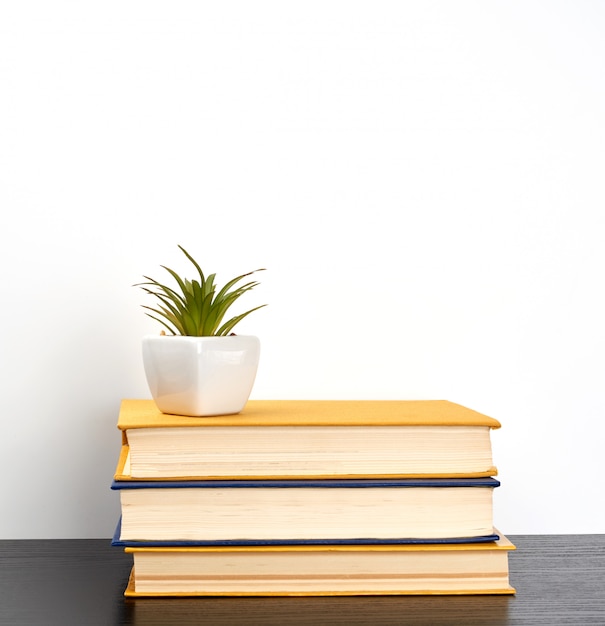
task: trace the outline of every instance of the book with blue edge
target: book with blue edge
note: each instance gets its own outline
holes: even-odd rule
[[[117,547],[147,548],[164,547],[170,548],[175,547],[179,548],[198,547],[235,547],[248,546],[252,547],[296,545],[319,546],[355,545],[360,546],[389,545],[419,545],[454,544],[488,543],[497,541],[501,538],[495,529],[494,534],[474,537],[463,537],[433,538],[429,539],[417,538],[376,539],[362,538],[343,540],[309,539],[293,540],[259,539],[255,540],[235,539],[211,540],[165,540],[161,541],[137,540],[127,540],[122,538],[120,517],[111,541],[112,546]]]
[[[467,479],[382,479],[231,481],[113,481],[112,489],[119,491],[122,514],[120,539],[127,541],[270,541],[279,542],[330,541],[347,542],[361,540],[368,542],[484,537],[494,535],[492,492],[500,483],[494,478],[471,478]]]

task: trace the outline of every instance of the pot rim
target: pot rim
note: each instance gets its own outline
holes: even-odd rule
[[[143,336],[143,340],[156,339],[160,339],[165,340],[166,338],[174,340],[181,340],[198,341],[202,340],[206,341],[229,340],[245,338],[259,338],[255,335],[240,335],[236,334],[224,336],[200,336],[178,335],[170,335],[148,334]]]

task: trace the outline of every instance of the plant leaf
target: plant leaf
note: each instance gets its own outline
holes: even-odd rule
[[[144,276],[145,282],[134,284],[159,301],[158,308],[142,305],[147,310],[146,315],[163,325],[172,334],[195,336],[223,336],[229,333],[237,323],[251,313],[265,306],[261,305],[232,318],[221,326],[222,321],[230,307],[244,294],[259,285],[258,281],[250,281],[238,287],[235,286],[246,277],[258,271],[264,271],[264,268],[243,274],[229,281],[216,293],[216,274],[212,273],[206,277],[198,263],[180,244],[179,247],[196,269],[199,279],[190,280],[182,277],[169,267],[160,265],[175,281],[176,287],[170,287],[148,276]]]
[[[216,332],[216,336],[225,336],[230,333],[234,326],[251,313],[257,310],[268,305],[265,304],[256,307],[250,310],[231,319],[227,322]]]

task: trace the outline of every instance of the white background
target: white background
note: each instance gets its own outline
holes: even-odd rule
[[[183,244],[220,282],[257,267],[269,268],[242,307],[270,303],[239,326],[238,333],[258,334],[264,347],[253,398],[449,399],[499,419],[504,427],[492,434],[501,485],[495,496],[496,525],[505,533],[605,533],[605,517],[600,485],[604,439],[605,91],[605,3],[585,0],[497,2],[483,1],[127,2],[25,1],[0,4],[0,269],[1,277],[0,342],[2,512],[0,538],[110,537],[118,516],[118,496],[109,489],[121,440],[116,425],[119,402],[124,397],[149,397],[140,358],[140,337],[159,328],[142,313],[143,294],[131,286],[145,274],[162,277],[161,265],[189,269],[176,244]]]

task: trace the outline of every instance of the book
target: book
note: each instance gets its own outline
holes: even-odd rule
[[[492,498],[494,488],[501,484],[494,477],[459,479],[371,479],[175,481],[113,481],[112,488],[119,491],[122,516],[120,537],[121,541],[155,541],[252,542],[283,543],[306,542],[355,542],[378,543],[382,541],[423,540],[488,536],[494,534]]]
[[[125,596],[199,596],[344,595],[511,594],[516,593],[509,580],[508,553],[516,548],[505,536],[495,542],[475,544],[371,546],[334,546],[231,547],[217,548],[208,547],[172,548],[151,547],[125,548],[133,557],[133,566]]]
[[[236,539],[212,540],[173,540],[151,541],[131,540],[121,539],[121,517],[120,517],[110,544],[116,547],[194,547],[255,546],[312,545],[355,545],[359,546],[370,545],[391,545],[477,543],[487,543],[496,541],[501,538],[494,529],[494,534],[470,537],[425,538],[421,539],[415,538],[379,539],[365,539],[361,538],[344,540],[333,539],[327,540],[316,540],[310,539],[294,540],[258,539],[254,540]]]
[[[357,478],[469,477],[493,476],[498,473],[492,459],[491,430],[501,427],[498,421],[460,405],[442,400],[397,401],[285,400],[250,400],[242,412],[236,415],[198,418],[163,414],[151,400],[127,399],[122,401],[118,422],[122,437],[125,473],[115,475],[116,480],[238,479]]]

